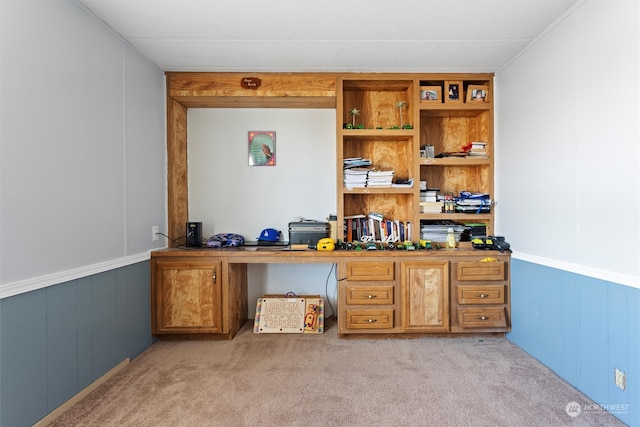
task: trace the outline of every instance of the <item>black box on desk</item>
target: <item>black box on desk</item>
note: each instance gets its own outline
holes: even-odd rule
[[[482,223],[465,223],[464,225],[468,227],[469,229],[470,239],[472,239],[476,237],[486,237],[487,233],[486,232],[486,224]]]
[[[291,222],[288,227],[289,235],[289,243],[292,245],[310,245],[315,246],[320,239],[330,237],[330,225],[328,222],[312,221],[301,221],[299,222]]]

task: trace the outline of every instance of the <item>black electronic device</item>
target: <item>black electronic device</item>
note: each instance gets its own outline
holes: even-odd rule
[[[202,222],[186,222],[186,247],[202,247]]]

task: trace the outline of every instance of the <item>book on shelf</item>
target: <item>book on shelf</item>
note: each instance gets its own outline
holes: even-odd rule
[[[423,213],[441,213],[443,209],[444,203],[445,202],[439,201],[441,202],[436,201],[424,202],[420,201],[420,212]]]
[[[368,215],[361,214],[346,216],[344,222],[344,241],[349,242],[362,241],[363,237],[373,238],[376,241],[403,241],[411,236],[411,222],[389,219],[385,219],[382,214],[376,212],[372,212]]]
[[[474,141],[470,144],[471,146],[468,152],[469,157],[470,156],[477,157],[487,157],[486,147],[487,143],[482,141]]]

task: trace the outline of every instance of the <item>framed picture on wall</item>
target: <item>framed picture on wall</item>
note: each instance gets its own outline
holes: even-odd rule
[[[488,86],[478,85],[470,85],[467,89],[467,102],[489,102],[488,95]]]
[[[248,158],[249,166],[275,166],[276,162],[276,131],[248,131]]]

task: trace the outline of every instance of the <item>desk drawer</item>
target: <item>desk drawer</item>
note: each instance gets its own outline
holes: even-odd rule
[[[463,307],[458,307],[458,322],[460,327],[465,328],[506,328],[507,325],[505,311],[504,307],[469,308]]]
[[[346,279],[352,281],[394,281],[394,262],[382,262],[376,261],[368,262],[365,261],[361,262],[347,262]]]
[[[394,309],[388,309],[386,310],[346,310],[346,325],[347,329],[390,329],[394,327]]]
[[[394,303],[394,285],[380,286],[360,286],[346,285],[346,303],[352,305],[390,305]]]
[[[461,262],[457,263],[457,279],[460,281],[496,280],[506,280],[505,273],[505,263],[500,261],[494,262]]]
[[[458,304],[502,304],[506,303],[505,292],[505,285],[496,285],[486,284],[484,285],[461,285],[457,287],[457,300]]]

